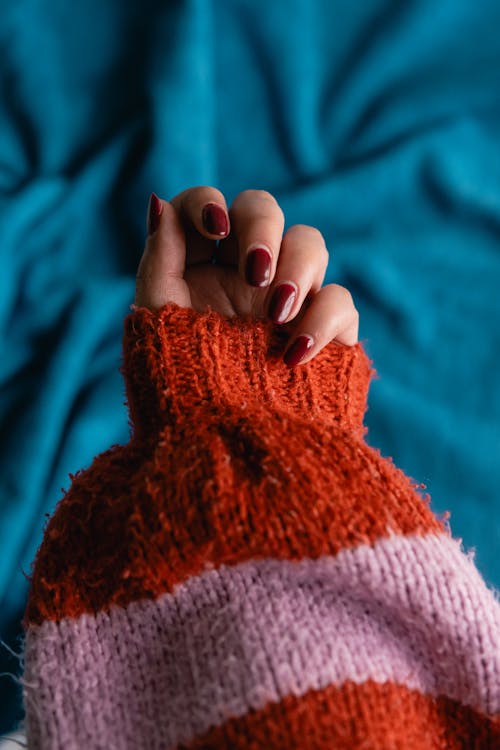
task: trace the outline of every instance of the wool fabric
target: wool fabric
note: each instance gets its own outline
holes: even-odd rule
[[[269,321],[242,316],[229,318],[210,309],[202,313],[170,304],[156,312],[136,308],[125,320],[123,367],[131,424],[131,442],[113,447],[77,474],[49,520],[33,566],[25,618],[23,694],[29,750],[494,750],[500,748],[500,605],[497,594],[486,586],[471,557],[452,536],[446,518],[436,518],[421,487],[367,443],[363,421],[373,368],[360,343],[350,347],[331,342],[308,364],[289,369],[281,357],[289,335]]]

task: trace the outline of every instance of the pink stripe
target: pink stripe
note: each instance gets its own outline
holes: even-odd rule
[[[206,571],[155,601],[136,602],[127,607],[29,628],[26,641],[25,700],[29,707],[28,738],[31,748],[75,750],[84,747],[174,747],[180,742],[187,743],[207,729],[290,694],[299,695],[349,680],[359,683],[371,679],[381,683],[389,680],[430,695],[443,695],[487,714],[500,713],[500,605],[456,540],[443,535],[407,537],[396,536],[347,550],[333,557],[298,562],[263,560]]]

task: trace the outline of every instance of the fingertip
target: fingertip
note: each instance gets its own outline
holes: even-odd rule
[[[158,229],[160,224],[162,211],[163,211],[163,204],[160,198],[153,192],[152,192],[149,199],[147,218],[147,232],[148,236],[154,234]]]
[[[186,230],[194,229],[202,236],[213,241],[222,239],[228,235],[230,230],[229,216],[224,195],[217,188],[210,186],[196,186],[185,190],[173,198],[170,202],[178,212],[182,222]]]
[[[205,231],[209,234],[222,238],[227,236],[229,232],[229,218],[225,208],[219,204],[214,202],[210,202],[205,205],[202,210],[202,224]]]
[[[315,344],[315,340],[310,334],[301,334],[295,338],[285,353],[283,359],[286,365],[292,368],[302,362],[311,351]]]
[[[183,306],[190,306],[188,294],[186,297],[186,286],[184,282],[184,273],[186,265],[186,250],[185,233],[176,211],[169,201],[161,200],[156,193],[151,193],[148,211],[148,233],[136,276],[136,285],[135,304],[155,310],[172,301]]]
[[[249,248],[245,259],[244,272],[244,276],[246,283],[254,287],[266,288],[272,283],[272,268],[273,262],[271,250],[260,242],[256,247]]]

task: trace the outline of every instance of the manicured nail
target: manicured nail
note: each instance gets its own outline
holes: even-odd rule
[[[297,290],[291,283],[283,283],[275,290],[270,303],[268,314],[274,323],[279,324],[285,322],[290,312],[297,295]]]
[[[284,356],[284,362],[289,366],[293,366],[299,363],[313,346],[314,344],[314,340],[311,336],[305,335],[300,335],[293,343]]]
[[[210,233],[221,236],[225,236],[228,232],[229,227],[226,212],[220,205],[214,203],[210,203],[205,205],[202,211],[202,220],[205,230]]]
[[[148,236],[156,232],[159,226],[160,222],[160,218],[162,211],[163,206],[161,201],[155,193],[153,192],[150,197],[149,203],[148,214]]]
[[[271,257],[269,251],[263,248],[258,248],[251,251],[247,256],[245,272],[247,282],[252,286],[261,287],[267,286],[270,280],[271,268]]]

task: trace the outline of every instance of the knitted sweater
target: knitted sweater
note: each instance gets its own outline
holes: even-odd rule
[[[113,447],[76,476],[48,522],[34,565],[24,624],[26,633],[24,691],[29,750],[294,750],[440,750],[500,748],[500,604],[444,521],[435,517],[419,487],[365,441],[364,413],[372,368],[361,346],[328,345],[308,364],[290,369],[281,360],[288,334],[268,321],[198,312],[172,304],[155,313],[140,308],[126,318],[123,365],[132,430],[129,445]]]

